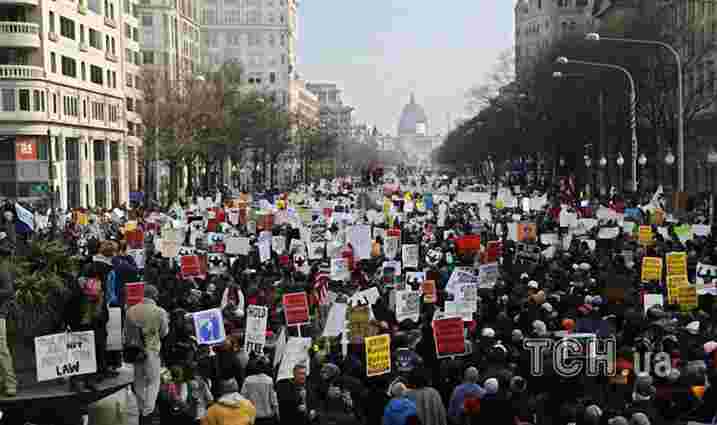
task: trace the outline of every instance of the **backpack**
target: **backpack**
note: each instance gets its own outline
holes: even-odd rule
[[[123,346],[123,357],[126,362],[131,363],[138,363],[143,362],[146,358],[145,344],[144,335],[142,329],[131,321],[127,320],[126,322]]]

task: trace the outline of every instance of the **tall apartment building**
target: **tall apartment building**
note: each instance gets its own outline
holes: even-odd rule
[[[127,115],[125,111],[125,72],[132,72],[125,60],[126,52],[137,52],[135,40],[125,38],[124,24],[128,24],[133,35],[137,20],[132,15],[134,4],[129,0],[124,4],[118,0],[10,0],[0,4],[0,197],[15,198],[30,201],[49,200],[49,190],[54,190],[56,206],[66,207],[111,206],[128,201],[129,181],[136,177],[136,172],[129,164],[139,145],[139,139],[126,136]],[[54,179],[50,181],[50,158],[54,161]]]
[[[275,94],[278,102],[285,107],[289,107],[290,83],[295,73],[297,34],[297,0],[205,0],[202,5],[202,22],[205,62],[211,68],[215,68],[225,63],[240,63],[245,71],[245,82],[265,92]]]
[[[201,50],[200,7],[199,0],[141,0],[138,7],[141,30],[142,64],[148,68],[163,72],[165,81],[171,82],[189,78],[193,75],[201,73]]]
[[[516,74],[519,79],[531,70],[532,66],[558,41],[569,36],[580,36],[591,30],[593,26],[592,10],[594,0],[518,0],[514,10],[515,18],[515,64]]]
[[[320,103],[318,97],[313,93],[307,89],[305,81],[297,78],[290,81],[289,110],[299,120],[304,124],[311,125],[319,123],[320,115]]]
[[[317,96],[320,104],[320,123],[343,137],[347,138],[351,136],[352,128],[352,113],[354,108],[344,104],[341,91],[335,83],[307,83],[306,88]]]

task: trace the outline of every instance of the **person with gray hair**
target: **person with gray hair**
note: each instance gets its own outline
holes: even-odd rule
[[[158,289],[152,285],[144,285],[144,299],[142,303],[134,305],[128,309],[126,325],[135,327],[141,330],[144,342],[144,350],[145,356],[143,360],[134,364],[135,377],[133,390],[137,400],[137,404],[140,416],[140,425],[151,424],[151,416],[154,412],[156,402],[160,387],[160,378],[161,360],[160,355],[162,338],[166,337],[169,331],[169,315],[165,310],[157,305],[157,300],[159,293]]]
[[[476,415],[480,404],[480,400],[486,392],[478,383],[479,379],[479,372],[477,368],[471,366],[466,369],[464,373],[464,383],[455,388],[450,399],[448,409],[448,418],[451,423],[456,424],[462,424],[470,417]]]
[[[400,382],[396,382],[391,386],[390,391],[392,398],[386,406],[384,410],[383,425],[409,425],[416,422],[417,415],[417,409],[415,403],[405,397],[407,390],[406,385]]]

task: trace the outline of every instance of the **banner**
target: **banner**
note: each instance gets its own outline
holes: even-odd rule
[[[192,314],[197,341],[198,345],[212,345],[224,342],[226,336],[225,333],[223,318],[221,310],[217,308],[193,313]]]
[[[266,344],[266,332],[268,317],[268,310],[266,306],[248,305],[246,309],[246,325],[244,349],[249,353],[254,352],[254,353],[263,354],[264,345]]]
[[[135,282],[131,283],[125,283],[125,302],[127,306],[132,306],[143,302],[144,296],[144,282]]]
[[[66,332],[36,337],[34,340],[37,376],[39,382],[79,375],[88,374],[97,372],[94,331],[86,331],[82,332]]]
[[[453,318],[440,319],[432,321],[433,334],[435,342],[436,352],[438,358],[443,358],[465,354],[464,328],[463,321],[459,316]]]
[[[384,375],[391,372],[391,360],[390,337],[388,334],[387,334],[365,338],[366,353],[367,375],[369,377]]]
[[[655,281],[660,282],[662,279],[662,270],[663,262],[661,258],[655,257],[643,257],[641,278],[642,282],[650,282]]]
[[[411,320],[417,323],[420,316],[420,295],[419,291],[402,290],[404,291],[395,291],[396,295],[396,319],[399,324],[405,320]]]
[[[288,326],[298,326],[309,322],[309,313],[308,300],[305,292],[297,292],[297,293],[284,294],[282,301],[286,322]]]
[[[689,283],[687,275],[676,275],[667,277],[668,297],[668,302],[671,304],[679,304],[679,297],[680,289],[688,287]]]

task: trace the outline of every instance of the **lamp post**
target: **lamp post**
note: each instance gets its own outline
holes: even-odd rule
[[[684,98],[682,74],[682,61],[680,55],[674,47],[667,43],[653,40],[614,38],[612,37],[602,37],[597,33],[590,33],[586,35],[586,39],[592,41],[598,41],[602,40],[636,44],[659,46],[668,50],[675,58],[677,69],[677,92],[678,112],[677,116],[678,124],[678,145],[677,149],[678,153],[678,188],[680,192],[684,192],[684,122]]]
[[[599,159],[599,164],[601,171],[602,180],[600,192],[604,195],[605,191],[605,187],[609,187],[609,176],[606,169],[608,162],[608,161],[605,155],[604,155]]]
[[[625,161],[623,156],[622,153],[618,153],[618,156],[616,162],[618,167],[619,175],[619,189],[622,193],[623,189],[624,182],[623,173],[623,166]]]
[[[54,165],[52,143],[51,131],[49,126],[47,130],[48,144],[48,158],[49,162],[48,166],[48,189],[50,197],[50,208],[51,212],[49,218],[51,222],[50,224],[51,228],[51,239],[54,239],[55,235],[57,218],[55,210],[55,194],[54,171]]]
[[[565,57],[558,57],[555,62],[560,65],[564,65],[571,63],[620,71],[627,77],[630,88],[629,101],[630,99],[630,122],[631,130],[632,152],[631,169],[632,167],[632,182],[633,190],[637,192],[637,162],[638,148],[637,133],[636,102],[637,102],[635,81],[631,73],[625,68],[618,65],[568,59]]]
[[[669,180],[668,178],[668,180],[670,187],[673,185],[673,171],[672,167],[674,164],[676,159],[674,154],[673,153],[671,148],[670,147],[664,159],[664,161],[668,169]]]
[[[645,189],[644,178],[645,167],[647,163],[647,158],[644,153],[643,153],[639,155],[638,161],[640,168],[640,179],[639,183],[640,185],[640,189],[644,190]]]
[[[585,155],[584,158],[587,174],[588,180],[587,178],[586,193],[590,199],[591,197],[592,199],[593,186],[593,182],[592,167],[591,169],[592,164],[592,160],[589,155]]]

